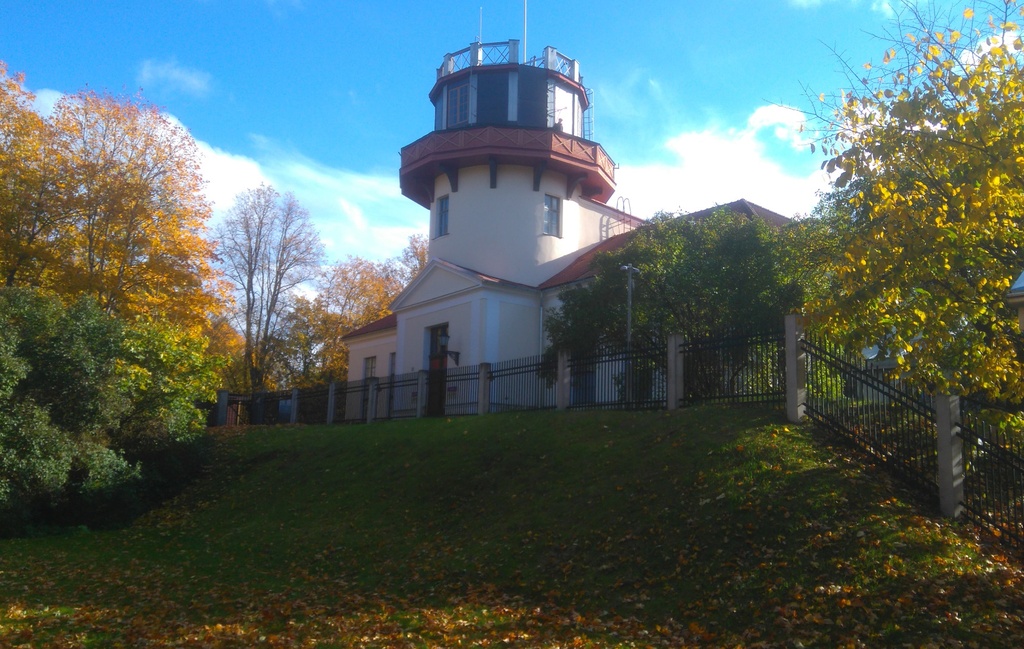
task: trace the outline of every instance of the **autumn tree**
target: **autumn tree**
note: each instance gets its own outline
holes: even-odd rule
[[[198,331],[220,307],[219,281],[211,265],[213,250],[204,230],[211,209],[204,195],[198,150],[190,134],[140,97],[126,98],[86,91],[62,97],[49,118],[35,113],[21,76],[9,76],[0,63],[0,276],[5,286],[36,286],[72,298],[81,294],[94,296],[106,312],[129,318],[165,319]]]
[[[388,315],[390,304],[427,263],[427,238],[422,235],[409,236],[408,245],[397,256],[379,261],[350,256],[345,260],[323,267],[315,283],[316,295],[308,298],[298,297],[282,320],[282,328],[274,365],[281,382],[291,386],[304,387],[341,379],[347,375],[348,350],[342,338],[355,329]]]
[[[394,261],[398,269],[398,277],[403,286],[408,285],[426,266],[428,262],[429,242],[427,236],[420,234],[413,234],[408,239],[408,244]]]
[[[256,391],[267,389],[277,344],[282,337],[282,318],[291,306],[297,287],[316,276],[323,253],[323,246],[307,212],[290,192],[281,196],[272,186],[262,185],[239,194],[224,220],[215,231],[220,244],[220,254],[227,277],[234,283],[236,291],[236,326],[243,335],[245,343],[244,357],[249,390]]]
[[[24,88],[22,75],[8,76],[5,65],[0,61],[0,278],[4,286],[37,285],[42,281],[42,274],[58,260],[54,244],[66,231],[64,227],[69,217],[60,209],[57,167],[60,157],[54,145],[50,124],[34,111],[32,104],[33,95]]]
[[[1020,0],[984,4],[984,11],[965,10],[961,17],[940,19],[907,6],[878,70],[868,65],[856,91],[840,96],[828,125],[830,133],[824,141],[829,158],[825,166],[836,175],[836,192],[844,192],[848,208],[836,212],[844,246],[832,270],[837,289],[811,306],[826,328],[857,348],[876,344],[900,365],[902,373],[927,388],[1018,400],[1024,398],[1024,340],[1004,299],[1012,281],[1024,268],[1024,137],[1024,54],[1017,21],[1024,9]]]

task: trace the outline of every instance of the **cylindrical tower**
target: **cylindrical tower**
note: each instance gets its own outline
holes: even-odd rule
[[[600,220],[586,202],[605,203],[614,192],[614,163],[599,144],[584,138],[585,114],[590,104],[580,77],[578,63],[547,47],[542,58],[520,62],[518,40],[502,43],[476,43],[459,52],[445,56],[429,96],[434,106],[434,131],[402,149],[401,186],[403,194],[431,211],[429,255],[502,280],[536,286],[570,262],[575,252],[602,239]]]

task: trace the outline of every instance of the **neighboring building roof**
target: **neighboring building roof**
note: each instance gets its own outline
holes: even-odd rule
[[[759,218],[772,225],[780,228],[790,223],[791,219],[778,213],[750,202],[744,199],[740,199],[726,204],[704,209],[686,214],[685,217],[694,220],[700,220],[706,218],[719,211],[730,211],[737,214]]]
[[[565,268],[538,286],[539,289],[544,290],[571,283],[578,282],[593,277],[596,273],[591,264],[598,253],[612,252],[621,248],[630,240],[634,231],[629,231],[609,238],[595,245],[578,257]]]
[[[1010,290],[1010,294],[1024,294],[1024,271],[1021,274],[1013,284]]]
[[[396,314],[392,313],[384,317],[354,330],[342,336],[342,340],[390,329],[397,327],[397,318]]]

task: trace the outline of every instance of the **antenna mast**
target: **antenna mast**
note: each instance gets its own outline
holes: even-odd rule
[[[479,9],[479,24],[477,42],[482,44],[482,32],[483,14],[483,10],[482,5]]]
[[[524,62],[528,56],[527,41],[527,0],[523,0],[523,52],[522,54]]]

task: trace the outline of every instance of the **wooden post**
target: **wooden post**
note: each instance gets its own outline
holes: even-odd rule
[[[786,370],[786,408],[788,420],[793,423],[799,423],[804,419],[806,407],[806,355],[801,348],[801,341],[803,337],[803,325],[801,317],[795,314],[785,316],[785,348]]]

